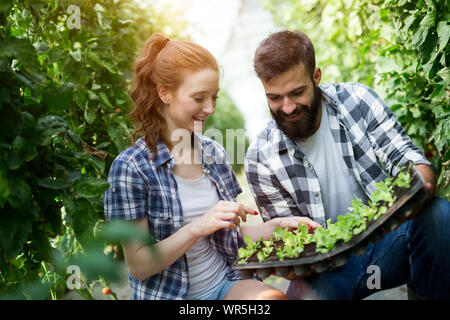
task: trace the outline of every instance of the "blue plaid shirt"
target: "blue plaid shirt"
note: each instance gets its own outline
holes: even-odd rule
[[[173,168],[175,161],[164,143],[158,140],[157,153],[154,159],[150,160],[154,153],[146,147],[144,138],[140,138],[133,146],[120,153],[111,166],[108,178],[110,188],[105,192],[104,199],[105,217],[109,220],[120,219],[131,220],[148,217],[149,229],[156,241],[160,241],[168,237],[184,225],[182,207],[177,189],[177,184],[173,174]],[[138,280],[130,272],[129,277],[132,292],[131,299],[184,299],[189,291],[189,274],[186,256],[184,255],[169,267],[157,274],[142,281]],[[203,171],[215,184],[220,200],[235,201],[238,194],[242,192],[225,151],[218,143],[206,137],[196,134],[197,141],[201,141]],[[230,267],[227,276],[228,281],[240,279],[239,273],[231,267],[236,257],[238,248],[244,244],[238,230],[226,228],[218,231],[210,236],[211,244],[224,259]]]
[[[357,83],[341,83],[320,86],[322,98],[327,104],[329,121],[334,141],[338,145],[347,166],[368,197],[376,190],[376,183],[396,174],[401,166],[410,161],[416,164],[432,165],[407,135],[395,116],[389,108],[375,92],[367,86]],[[309,161],[299,146],[282,133],[273,118],[249,146],[245,161],[245,166],[248,183],[265,222],[277,217],[296,216],[306,216],[325,226],[326,221],[319,181],[314,169],[314,164]]]

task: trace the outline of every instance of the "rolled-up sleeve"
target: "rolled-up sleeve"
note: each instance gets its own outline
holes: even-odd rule
[[[133,220],[147,216],[147,211],[148,193],[147,188],[142,178],[134,167],[127,162],[116,159],[111,166],[108,177],[109,188],[104,195],[104,206],[105,218],[108,220]]]
[[[415,164],[423,164],[433,166],[424,156],[421,150],[413,144],[412,140],[406,133],[394,114],[378,95],[375,91],[363,85],[358,85],[358,95],[360,98],[360,103],[366,106],[364,109],[368,111],[366,118],[368,125],[368,133],[373,148],[379,160],[384,164],[387,171],[393,176],[398,173],[398,169],[411,160]]]

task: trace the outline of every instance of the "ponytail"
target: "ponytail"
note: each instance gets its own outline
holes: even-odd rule
[[[136,60],[133,66],[134,75],[134,79],[131,90],[131,97],[134,103],[134,108],[130,114],[131,118],[141,126],[132,133],[133,145],[136,141],[137,135],[143,132],[147,146],[153,151],[155,157],[157,149],[157,141],[159,137],[163,138],[161,132],[166,125],[165,120],[160,114],[158,109],[162,104],[157,92],[157,85],[154,81],[152,76],[154,69],[155,61],[159,53],[162,51],[170,39],[161,34],[154,34],[145,43],[142,53]]]

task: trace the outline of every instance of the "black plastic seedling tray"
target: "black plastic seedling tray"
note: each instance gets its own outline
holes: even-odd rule
[[[315,273],[320,273],[345,264],[352,253],[358,256],[363,255],[371,242],[376,243],[387,233],[396,229],[404,222],[415,218],[421,211],[428,198],[427,194],[423,188],[424,182],[413,163],[410,168],[411,182],[409,189],[393,187],[396,196],[396,200],[386,213],[368,225],[366,230],[355,236],[347,242],[338,242],[333,250],[326,253],[316,253],[315,250],[305,250],[299,258],[280,261],[275,257],[263,262],[249,262],[245,264],[238,264],[236,259],[233,267],[238,269],[243,279],[247,279],[252,278],[255,273],[263,279],[272,274],[285,277],[293,270],[297,276],[305,277]]]

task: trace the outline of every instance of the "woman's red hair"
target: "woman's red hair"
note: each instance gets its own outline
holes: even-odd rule
[[[163,131],[166,127],[166,122],[160,111],[164,104],[160,99],[157,90],[157,85],[162,85],[173,92],[180,86],[186,73],[207,69],[218,70],[218,65],[214,56],[208,51],[202,47],[192,42],[183,40],[170,41],[168,38],[161,34],[153,34],[146,42],[140,55],[135,61],[133,67],[134,74],[131,92],[131,97],[134,103],[134,108],[130,114],[131,118],[138,124],[138,128],[132,134],[133,143],[135,143],[137,134],[143,133],[146,144],[149,149],[153,151],[155,157],[157,150],[157,142],[159,138],[168,146],[170,146],[169,141],[165,141]]]

